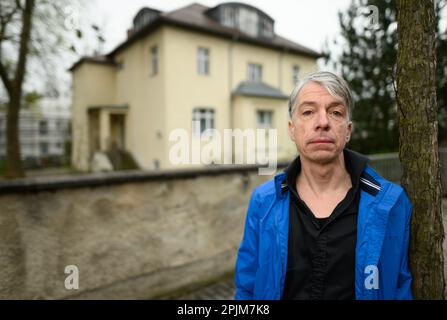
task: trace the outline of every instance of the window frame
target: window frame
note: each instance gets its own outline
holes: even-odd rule
[[[43,136],[47,136],[49,133],[49,125],[48,120],[44,119],[40,120],[39,119],[38,125],[38,129],[39,135]]]
[[[274,34],[274,30],[272,22],[267,19],[268,18],[263,17],[261,18],[260,19],[259,28],[259,32],[261,37],[270,38],[272,38]]]
[[[229,6],[227,6],[222,8],[222,24],[227,27],[233,28],[236,27],[237,23],[235,22],[237,21],[236,16],[236,8]]]
[[[215,117],[216,113],[214,108],[208,107],[197,107],[193,109],[192,114],[192,122],[193,120],[192,128],[192,132],[194,137],[200,137],[203,133],[205,130],[212,129],[216,129],[215,125],[216,121]],[[198,132],[197,127],[195,127],[196,120],[200,122],[200,132]],[[204,126],[201,125],[204,124]]]
[[[122,57],[121,59],[117,60],[116,64],[116,68],[118,72],[122,71],[124,68],[125,67],[124,60]]]
[[[202,47],[198,47],[197,52],[197,71],[199,75],[208,76],[210,75],[210,49],[208,48]]]
[[[39,142],[39,152],[40,156],[45,156],[49,155],[49,143],[46,141],[43,141]],[[45,148],[42,147],[46,146],[45,147]],[[46,150],[43,150],[44,149]]]
[[[150,64],[151,68],[150,73],[151,76],[156,76],[159,72],[159,52],[158,47],[159,46],[155,45],[150,48]]]
[[[258,129],[273,129],[274,111],[270,110],[256,110],[256,125]],[[268,114],[269,116],[269,121],[270,121],[266,127],[266,122],[260,121],[260,119],[265,120],[265,115]],[[264,115],[263,117],[260,115]]]
[[[295,86],[297,84],[299,80],[300,66],[298,64],[294,64],[292,67],[292,81]]]
[[[263,67],[262,64],[257,63],[253,63],[249,62],[248,64],[247,71],[247,80],[250,82],[254,82],[258,83],[262,82],[263,71]]]

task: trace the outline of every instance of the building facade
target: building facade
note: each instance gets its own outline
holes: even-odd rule
[[[291,159],[296,153],[295,147],[287,135],[288,97],[298,77],[315,70],[318,53],[277,35],[274,31],[274,20],[259,9],[240,3],[230,2],[211,8],[195,4],[167,13],[145,7],[137,13],[126,40],[106,56],[83,58],[71,67],[73,78],[73,136],[72,163],[78,170],[88,170],[92,156],[96,151],[105,151],[113,146],[128,150],[143,169],[153,169],[177,167],[170,159],[170,151],[175,142],[169,139],[172,132],[182,128],[191,134],[191,143],[200,138],[200,133],[207,129],[215,129],[219,132],[229,129],[247,129],[266,128],[277,129],[278,160]],[[193,123],[200,123],[200,129],[196,128]]]
[[[36,102],[21,109],[19,115],[19,138],[21,150],[21,157],[25,162],[25,167],[30,167],[44,165],[51,165],[51,163],[46,163],[48,158],[62,158],[66,153],[66,144],[70,142],[70,127],[71,123],[70,118],[70,100],[66,98],[43,98]],[[6,129],[7,115],[6,110],[0,110],[0,159],[6,158]],[[62,159],[56,162],[61,163]]]

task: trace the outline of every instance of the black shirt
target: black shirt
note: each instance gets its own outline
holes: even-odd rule
[[[357,215],[360,196],[360,190],[359,185],[360,177],[368,159],[357,153],[344,148],[345,166],[351,178],[352,185],[345,197],[336,207],[329,217],[320,219],[315,217],[304,201],[300,198],[296,189],[296,180],[301,170],[301,164],[298,156],[286,170],[286,183],[290,193],[290,213],[287,268],[284,291],[282,299],[355,299],[355,251],[357,227]]]

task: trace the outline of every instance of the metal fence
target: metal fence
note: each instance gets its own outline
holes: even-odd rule
[[[398,153],[391,153],[387,154],[373,155],[368,156],[370,160],[370,165],[375,169],[383,176],[387,179],[397,183],[400,183],[402,172]],[[447,148],[440,148],[439,152],[441,171],[441,176],[443,195],[446,196],[447,194]]]

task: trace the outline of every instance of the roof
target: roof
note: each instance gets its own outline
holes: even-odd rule
[[[246,81],[240,83],[238,87],[233,91],[233,96],[245,96],[262,97],[266,97],[278,99],[288,99],[288,96],[286,95],[278,89],[261,82],[252,82]]]
[[[72,71],[83,62],[88,62],[114,65],[113,59],[115,55],[135,42],[153,32],[163,25],[168,25],[205,33],[224,38],[231,39],[237,41],[274,49],[303,55],[314,58],[320,58],[322,54],[278,35],[274,34],[273,38],[263,38],[253,37],[237,29],[224,26],[207,15],[206,12],[212,9],[214,9],[203,5],[194,3],[185,7],[169,12],[160,12],[160,14],[154,21],[133,34],[126,40],[105,56],[93,57],[83,57],[72,66],[68,71]],[[154,9],[149,10],[159,11]]]
[[[162,25],[170,25],[177,26],[222,37],[236,40],[266,47],[302,54],[310,57],[317,58],[321,57],[321,54],[313,50],[275,34],[273,38],[268,39],[252,37],[234,28],[225,27],[210,17],[205,13],[211,8],[196,3],[184,7],[170,12],[161,13],[159,17],[153,22],[131,36],[125,41],[113,50],[108,56],[114,55],[142,37],[154,31]]]
[[[94,57],[83,57],[75,63],[69,69],[69,71],[72,71],[84,62],[87,62],[101,64],[109,65],[113,66],[116,65],[112,58],[111,57],[105,56],[96,56]]]
[[[246,3],[238,2],[226,2],[219,4],[216,6],[207,10],[207,11],[211,11],[220,7],[227,6],[231,6],[244,7],[257,12],[271,20],[274,21],[274,19],[269,15],[265,12],[256,7],[253,6]]]

